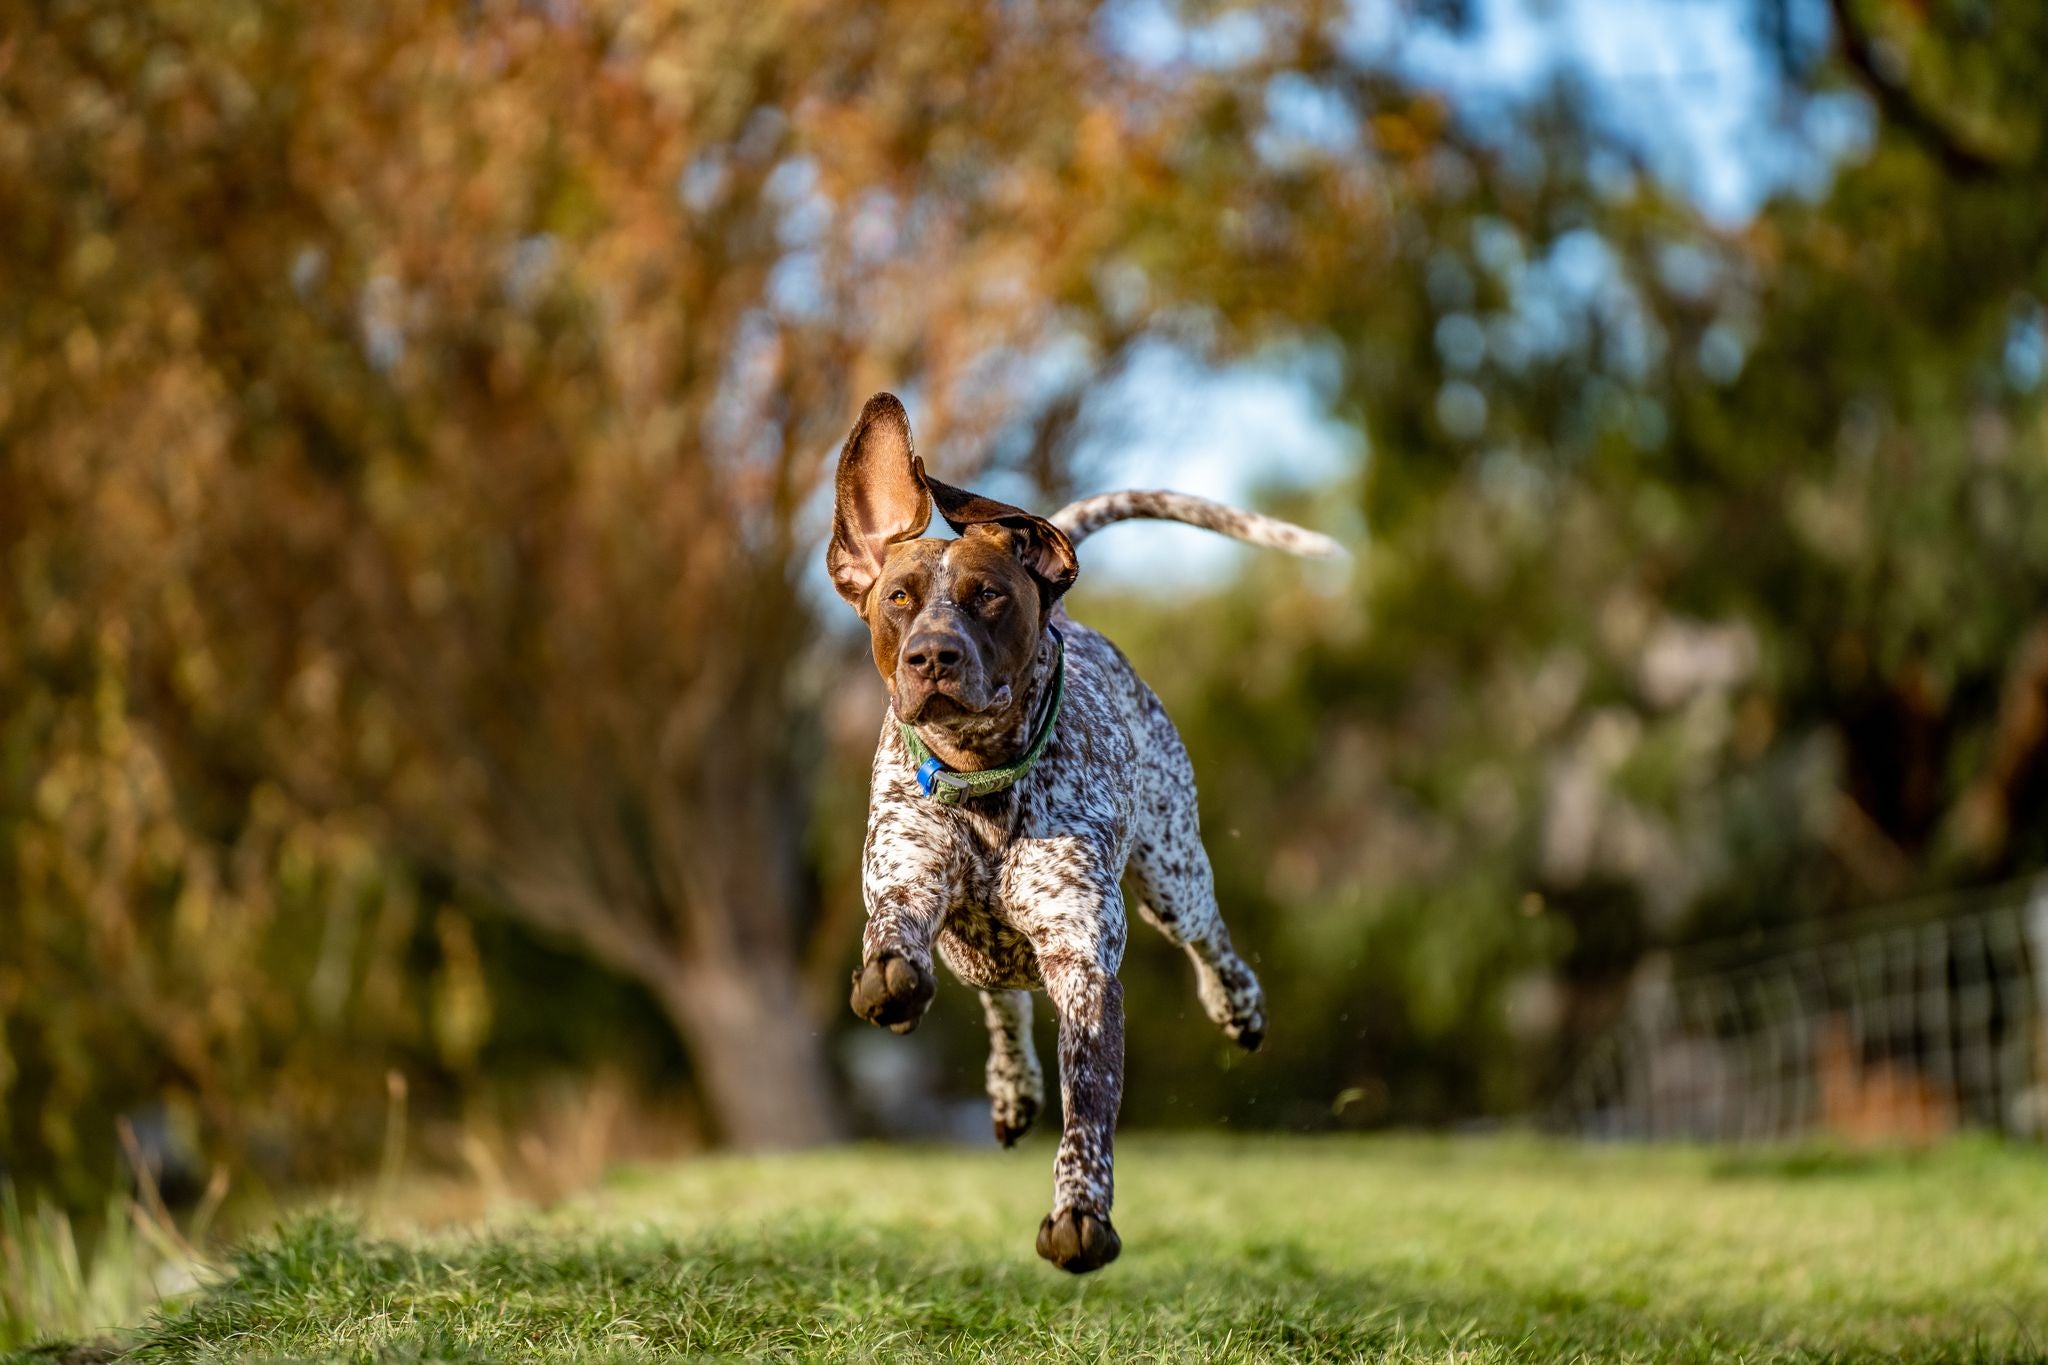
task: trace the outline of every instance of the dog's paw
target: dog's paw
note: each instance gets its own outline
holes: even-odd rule
[[[991,1104],[994,1134],[1001,1145],[1006,1148],[1014,1146],[1032,1127],[1040,1109],[1039,1101],[1031,1095],[1019,1095],[995,1098]]]
[[[916,1028],[936,993],[936,981],[931,971],[898,954],[883,952],[871,958],[853,975],[850,1005],[856,1015],[899,1034],[907,1034]]]
[[[1076,1274],[1093,1271],[1114,1261],[1120,1253],[1121,1242],[1108,1217],[1068,1208],[1047,1216],[1041,1224],[1036,1243],[1037,1254],[1060,1268]]]
[[[1247,1052],[1257,1052],[1262,1045],[1266,1034],[1265,996],[1262,987],[1248,965],[1233,957],[1212,966],[1204,963],[1198,967],[1198,994],[1205,1012],[1226,1038]]]

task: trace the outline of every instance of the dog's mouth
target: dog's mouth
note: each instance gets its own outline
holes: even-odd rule
[[[991,692],[966,688],[948,681],[935,684],[908,684],[899,688],[896,710],[900,719],[912,724],[931,724],[940,726],[972,719],[1007,710],[1014,695],[1009,684],[1001,684]]]

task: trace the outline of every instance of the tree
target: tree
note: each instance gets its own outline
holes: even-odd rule
[[[1492,131],[1402,114],[1335,58],[1315,78],[1379,136],[1379,181],[1407,216],[1379,270],[1320,269],[1365,236],[1336,214],[1259,205],[1299,240],[1287,321],[1332,358],[1331,404],[1371,435],[1361,506],[1370,534],[1353,614],[1271,581],[1191,626],[1164,619],[1179,682],[1168,691],[1211,792],[1208,826],[1242,831],[1218,859],[1228,895],[1254,908],[1331,1024],[1295,1055],[1276,1029],[1288,1094],[1375,1093],[1381,1114],[1437,1119],[1528,1105],[1584,1037],[1606,1025],[1630,972],[1652,951],[2014,876],[2048,859],[2041,605],[2048,592],[2048,428],[2041,372],[2048,222],[2041,216],[2043,19],[2037,7],[1838,2],[1834,37],[1794,72],[1801,98],[1867,98],[1875,141],[1816,199],[1788,193],[1741,230],[1718,230],[1636,173],[1568,98]],[[1465,185],[1460,195],[1402,194],[1403,171]],[[1340,984],[1314,970],[1332,959],[1356,965]],[[1603,157],[1623,173],[1596,184],[1586,173]]]
[[[15,833],[46,823],[82,865],[105,861],[103,826],[133,802],[117,771],[66,784],[53,775],[117,724],[148,776],[149,820],[187,853],[68,884],[19,866],[23,923],[73,952],[87,907],[145,937],[203,884],[232,884],[234,852],[272,809],[313,826],[344,820],[359,855],[400,879],[434,876],[572,942],[653,992],[684,1038],[717,1127],[745,1146],[813,1142],[839,1130],[819,1025],[841,1007],[825,981],[851,936],[848,906],[818,905],[805,852],[818,705],[811,496],[861,398],[882,386],[914,388],[921,432],[959,471],[1008,457],[1049,470],[1081,376],[1046,388],[1041,354],[1056,341],[1111,365],[1119,329],[1064,311],[1084,291],[1131,114],[1104,73],[1085,7],[974,10],[907,2],[840,16],[815,5],[432,5],[372,16],[355,8],[77,4],[5,25],[0,341],[10,379],[0,419],[0,540],[10,565],[0,682],[18,702]],[[163,1065],[204,1092],[226,978],[181,999],[188,1040]],[[265,912],[266,935],[313,935]]]

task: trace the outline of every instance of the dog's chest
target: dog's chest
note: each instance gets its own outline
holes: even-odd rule
[[[1018,988],[1036,985],[1041,978],[1035,950],[1016,920],[1019,907],[1007,906],[1003,893],[1005,867],[1013,852],[1019,812],[1015,793],[1004,792],[956,811],[963,857],[942,930],[940,947],[957,974],[972,985],[994,988]]]

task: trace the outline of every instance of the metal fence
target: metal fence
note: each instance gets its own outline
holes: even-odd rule
[[[1829,1134],[1860,1141],[1923,1140],[1963,1128],[1989,1130],[2037,1140],[2048,1138],[2048,878],[1963,903],[1917,904],[1649,962],[1633,982],[1621,1020],[1591,1051],[1564,1095],[1557,1117],[1562,1126],[1588,1135],[1743,1142]]]

